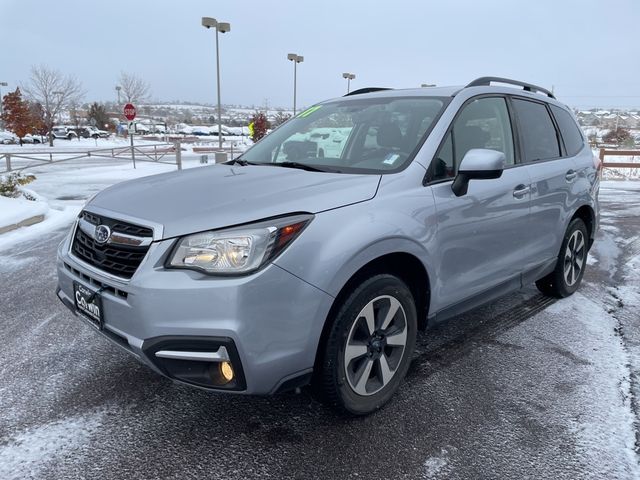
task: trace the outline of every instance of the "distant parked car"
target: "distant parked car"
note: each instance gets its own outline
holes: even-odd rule
[[[133,130],[135,133],[139,133],[146,134],[150,133],[150,128],[147,126],[143,124],[139,123],[135,123],[134,126]]]
[[[43,136],[28,134],[22,138],[22,142],[24,143],[35,144],[40,144],[45,142],[44,138]]]
[[[18,143],[18,138],[13,134],[9,132],[3,131],[5,132],[0,132],[0,144],[14,144]]]
[[[190,133],[193,135],[200,136],[207,136],[212,135],[212,132],[209,127],[199,126],[193,126]],[[217,130],[216,133],[217,135]]]
[[[84,126],[86,127],[81,127],[73,130],[81,137],[84,138],[95,138],[93,139],[102,138],[106,138],[109,136],[109,132],[102,130],[98,129],[93,126]]]
[[[51,132],[54,138],[70,140],[79,137],[72,127],[64,126],[54,126]]]

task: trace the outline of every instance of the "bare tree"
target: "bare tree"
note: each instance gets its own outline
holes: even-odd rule
[[[135,75],[124,72],[121,72],[119,80],[119,85],[125,100],[129,103],[139,103],[148,99],[150,92],[150,86],[148,82]]]
[[[53,138],[52,131],[56,116],[65,108],[71,105],[79,103],[85,93],[80,82],[72,76],[66,76],[56,70],[50,68],[45,65],[40,65],[31,67],[31,76],[28,84],[22,86],[22,89],[30,100],[41,104],[44,117],[44,122],[49,132],[49,140],[50,146],[53,146]]]

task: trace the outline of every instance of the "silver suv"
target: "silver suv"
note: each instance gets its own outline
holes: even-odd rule
[[[312,106],[278,128],[238,158],[225,164],[152,176],[111,186],[89,201],[58,251],[59,298],[91,326],[159,373],[174,380],[206,389],[266,395],[313,383],[330,405],[352,414],[366,414],[381,407],[401,384],[411,361],[418,330],[429,323],[445,319],[533,282],[547,295],[569,296],[579,287],[598,223],[599,167],[570,110],[541,87],[506,79],[485,77],[460,87],[403,90],[367,89]]]

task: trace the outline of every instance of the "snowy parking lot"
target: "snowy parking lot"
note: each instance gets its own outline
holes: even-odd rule
[[[131,164],[97,161],[32,168],[37,178],[28,188],[47,199],[50,209],[43,223],[0,235],[0,327],[4,341],[0,364],[0,478],[115,478],[427,478],[475,479],[479,478],[628,479],[640,477],[638,450],[640,443],[639,395],[640,345],[640,181],[604,181],[601,187],[601,226],[581,289],[569,299],[557,300],[541,296],[533,286],[421,333],[413,363],[402,389],[384,409],[366,418],[341,418],[314,400],[308,390],[268,398],[215,394],[177,385],[159,376],[93,332],[56,300],[55,250],[86,199],[99,190],[123,179],[174,170],[175,166],[146,163],[133,170]],[[186,159],[185,166],[196,167],[196,157]]]

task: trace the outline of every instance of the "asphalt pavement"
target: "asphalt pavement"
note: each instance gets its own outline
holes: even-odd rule
[[[160,377],[101,337],[64,308],[55,297],[55,252],[66,231],[60,230],[0,253],[0,478],[76,479],[311,478],[592,479],[638,479],[638,375],[640,364],[639,290],[640,244],[639,183],[626,182],[602,192],[603,223],[581,291],[567,300],[546,299],[533,286],[442,324],[420,335],[415,359],[401,390],[383,410],[364,418],[342,418],[316,401],[307,389],[267,398],[209,393],[182,386]]]

